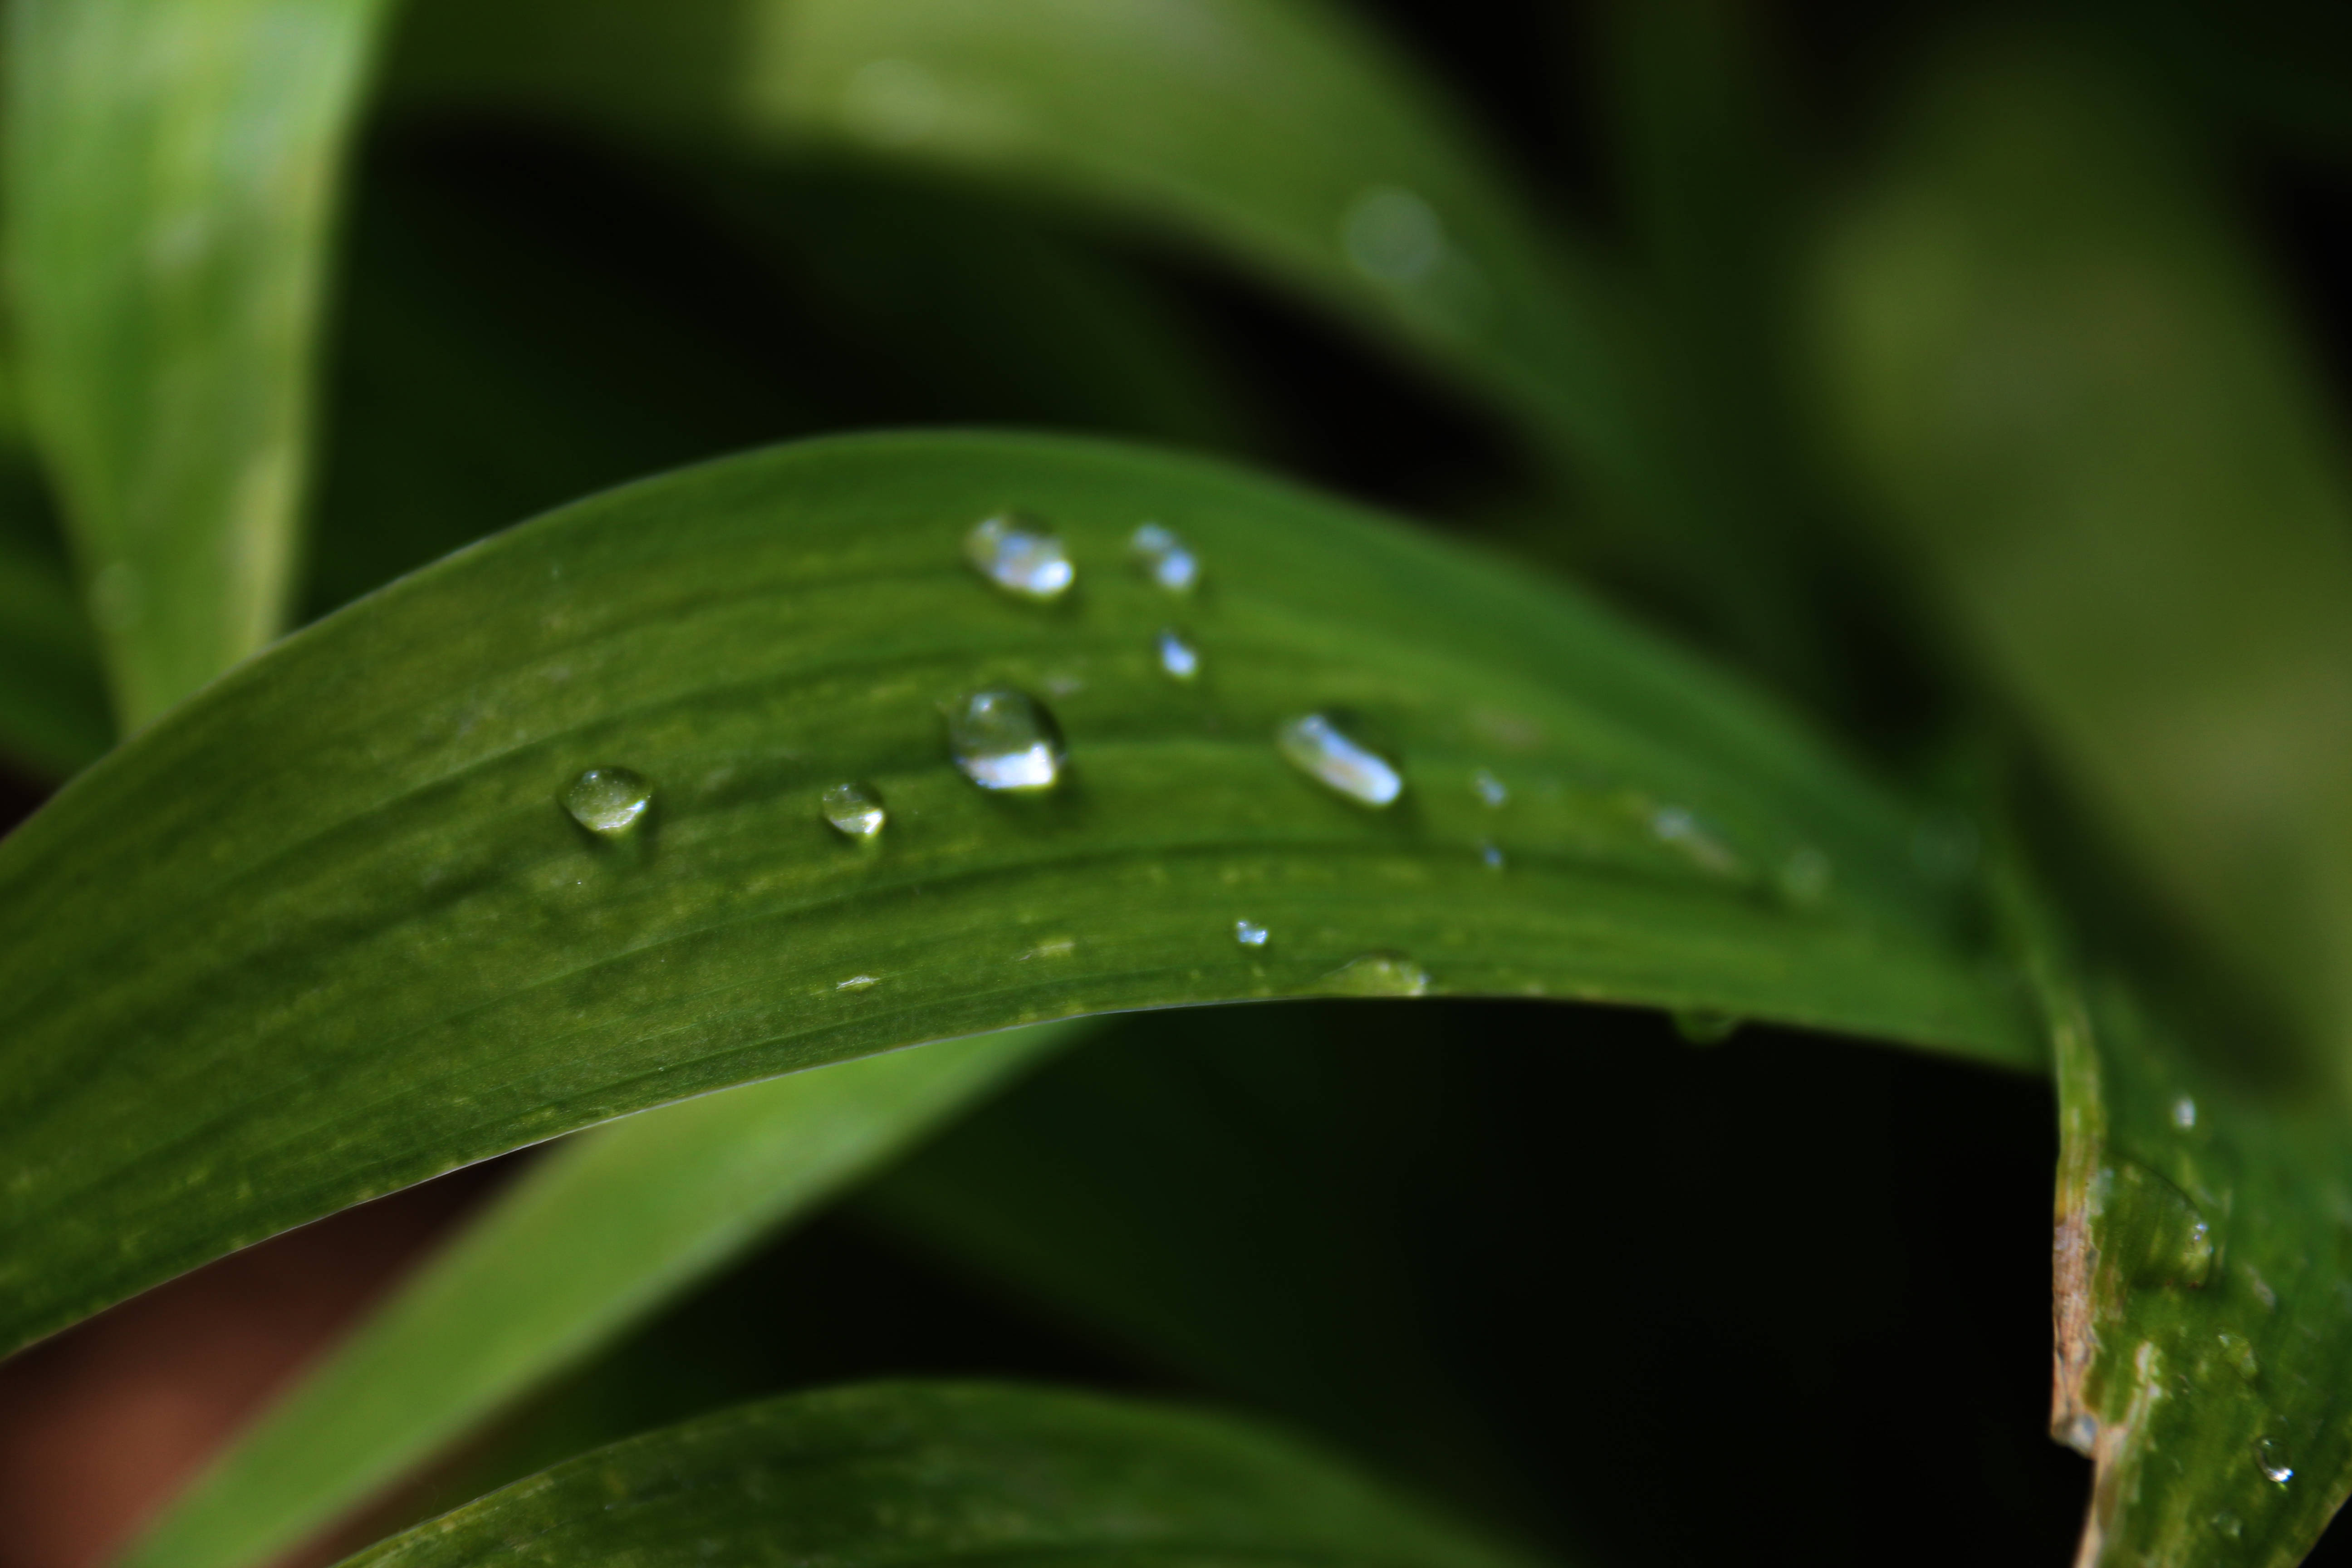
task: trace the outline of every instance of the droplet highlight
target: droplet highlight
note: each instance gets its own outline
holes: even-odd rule
[[[1172,530],[1154,521],[1139,526],[1129,539],[1130,553],[1150,581],[1167,593],[1179,595],[1190,595],[1200,579],[1200,563],[1191,547]]]
[[[1375,952],[1358,957],[1325,976],[1318,989],[1331,995],[1371,997],[1419,997],[1427,994],[1431,982],[1428,973],[1418,963],[1398,952]]]
[[[1157,658],[1160,669],[1171,679],[1181,682],[1189,682],[1196,679],[1200,671],[1201,658],[1196,647],[1175,628],[1163,628],[1155,638]]]
[[[843,782],[828,787],[821,796],[821,808],[825,821],[843,837],[857,842],[877,841],[887,821],[887,811],[879,794],[869,785],[854,782]]]
[[[580,826],[601,837],[616,838],[627,835],[644,819],[654,799],[654,786],[641,775],[623,766],[593,767],[578,775],[561,795],[562,807]]]
[[[2194,1099],[2183,1095],[2174,1101],[2171,1113],[2174,1125],[2183,1131],[2191,1130],[2197,1125],[2198,1110]]]
[[[1491,870],[1501,871],[1507,868],[1507,860],[1504,851],[1496,844],[1490,841],[1481,844],[1479,851],[1482,864]]]
[[[949,710],[948,735],[950,752],[957,767],[978,786],[992,791],[1026,794],[1052,789],[1059,781],[1066,759],[1062,732],[1051,713],[1043,705],[1021,691],[1000,688],[973,693]]]
[[[1475,772],[1472,777],[1472,789],[1482,804],[1490,808],[1500,809],[1507,801],[1510,795],[1507,787],[1491,770],[1482,767]]]
[[[2264,1477],[2273,1484],[2284,1487],[2290,1483],[2295,1473],[2293,1467],[2284,1462],[2279,1447],[2271,1439],[2263,1438],[2258,1445],[2257,1462]]]
[[[871,987],[878,983],[878,977],[868,974],[858,974],[847,978],[836,984],[835,990],[840,991],[861,991]]]
[[[1247,920],[1239,920],[1234,923],[1234,932],[1236,942],[1244,948],[1261,949],[1266,946],[1270,939],[1270,931],[1265,925]]]
[[[1395,765],[1377,752],[1347,734],[1328,715],[1315,712],[1285,721],[1276,731],[1276,745],[1284,757],[1306,774],[1347,798],[1374,808],[1387,807],[1401,795],[1404,783]]]
[[[1075,584],[1075,567],[1061,539],[1020,515],[1007,512],[985,518],[967,534],[964,546],[966,559],[982,576],[1009,595],[1046,603],[1061,596]]]

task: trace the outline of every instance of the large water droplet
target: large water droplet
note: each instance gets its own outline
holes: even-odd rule
[[[1375,952],[1358,957],[1324,977],[1318,989],[1333,995],[1376,997],[1419,997],[1427,994],[1431,979],[1423,968],[1407,956],[1391,952]]]
[[[1189,594],[1198,584],[1200,570],[1198,560],[1187,543],[1171,530],[1158,522],[1145,522],[1137,528],[1130,539],[1130,552],[1147,576],[1159,587],[1175,595]]]
[[[887,812],[880,795],[871,786],[853,781],[830,785],[820,797],[823,813],[830,826],[846,837],[864,843],[877,840],[887,821]]]
[[[1688,1043],[1700,1046],[1713,1046],[1726,1041],[1741,1026],[1742,1019],[1736,1015],[1716,1008],[1680,1008],[1673,1011],[1671,1017],[1677,1034]]]
[[[1342,795],[1374,808],[1389,806],[1401,794],[1404,784],[1395,766],[1381,755],[1345,733],[1329,717],[1318,712],[1286,721],[1276,730],[1276,745],[1285,757],[1303,772]]]
[[[1270,931],[1265,925],[1246,920],[1238,920],[1234,926],[1235,940],[1241,945],[1251,948],[1264,948],[1270,941]]]
[[[1350,264],[1375,282],[1395,287],[1410,287],[1426,279],[1444,258],[1446,241],[1442,223],[1432,206],[1417,194],[1397,186],[1381,185],[1363,189],[1349,205],[1341,223],[1341,245]]]
[[[1400,952],[1368,952],[1359,959],[1349,959],[1326,976],[1318,989],[1331,996],[1423,996],[1430,994],[1430,972]]]
[[[1031,792],[1050,789],[1058,783],[1065,757],[1062,732],[1049,710],[1026,694],[1009,689],[991,689],[966,697],[950,710],[948,722],[949,745],[955,763],[973,783],[992,791]]]
[[[602,837],[614,838],[626,835],[644,818],[654,798],[654,787],[647,780],[631,770],[614,765],[587,770],[577,776],[560,797],[563,808],[579,825]]]
[[[2284,1462],[2279,1447],[2270,1438],[2263,1438],[2258,1445],[2258,1464],[2264,1477],[2274,1484],[2284,1487],[2291,1481],[2295,1472],[2292,1467]]]
[[[966,537],[964,548],[969,563],[997,587],[1014,596],[1041,601],[1055,600],[1069,589],[1075,581],[1075,569],[1061,539],[1015,514],[1004,513],[987,518],[976,525]]]
[[[2187,1096],[2181,1096],[2175,1100],[2171,1112],[2173,1121],[2176,1127],[2183,1131],[2191,1130],[2196,1126],[2198,1115],[2197,1106],[2193,1099]]]
[[[1481,802],[1490,808],[1501,808],[1508,800],[1508,788],[1491,770],[1482,767],[1474,772],[1471,787]]]
[[[1189,682],[1198,676],[1201,662],[1198,649],[1174,628],[1164,628],[1157,635],[1156,645],[1158,661],[1162,671],[1176,680]]]

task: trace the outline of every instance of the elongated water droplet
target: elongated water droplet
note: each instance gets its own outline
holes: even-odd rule
[[[1251,948],[1264,948],[1270,940],[1270,931],[1263,924],[1246,920],[1238,920],[1234,926],[1235,940],[1241,945]]]
[[[1700,1046],[1713,1046],[1727,1040],[1741,1026],[1743,1020],[1734,1014],[1712,1008],[1680,1008],[1673,1011],[1671,1017],[1676,1032],[1688,1043]]]
[[[2176,1100],[2172,1108],[2172,1119],[2177,1128],[2186,1131],[2193,1129],[2196,1125],[2198,1113],[2196,1103],[2191,1097],[2182,1096]]]
[[[2284,1462],[2279,1447],[2269,1438],[2261,1439],[2258,1448],[2258,1464],[2264,1477],[2274,1484],[2284,1487],[2291,1481],[2295,1472],[2292,1467]]]
[[[654,785],[634,771],[617,765],[589,769],[578,775],[561,796],[563,808],[582,826],[604,838],[625,837],[643,819],[654,798]]]
[[[1301,771],[1342,795],[1374,808],[1386,807],[1397,799],[1404,786],[1401,774],[1389,760],[1345,733],[1328,716],[1318,712],[1286,721],[1276,730],[1276,745],[1284,756]]]
[[[1189,682],[1197,677],[1200,668],[1200,656],[1197,649],[1175,628],[1164,628],[1157,635],[1156,647],[1159,664],[1164,673],[1176,680]]]
[[[948,722],[949,743],[955,764],[975,784],[991,791],[1035,792],[1052,788],[1058,783],[1065,759],[1063,736],[1050,711],[1024,692],[1000,687],[967,696],[950,710]]]
[[[835,987],[836,991],[860,991],[869,988],[878,983],[878,977],[868,974],[856,974],[837,983]]]
[[[1473,774],[1472,788],[1482,803],[1490,808],[1501,808],[1508,800],[1508,791],[1506,785],[1491,770],[1481,767]]]
[[[1431,978],[1421,965],[1404,955],[1390,952],[1375,952],[1358,957],[1325,976],[1318,988],[1328,994],[1346,996],[1418,997],[1427,994]]]
[[[1017,514],[1004,513],[987,518],[976,525],[965,538],[965,554],[971,564],[997,587],[1016,597],[1049,602],[1066,593],[1075,582],[1075,569],[1061,539]]]
[[[1149,579],[1162,590],[1178,595],[1189,594],[1198,584],[1200,570],[1198,560],[1187,543],[1171,530],[1158,522],[1145,522],[1137,528],[1130,539],[1130,552]]]
[[[823,815],[831,826],[846,837],[862,843],[877,840],[887,822],[887,813],[880,795],[869,785],[854,782],[835,784],[824,792],[821,801]]]

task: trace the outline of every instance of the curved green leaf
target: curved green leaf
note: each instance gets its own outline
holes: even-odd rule
[[[43,777],[67,777],[101,754],[112,740],[112,723],[91,631],[62,553],[39,521],[40,500],[31,478],[0,457],[0,756]]]
[[[2052,1435],[2096,1461],[2080,1562],[2084,1567],[2179,1562],[2229,1565],[2294,1563],[2315,1545],[2352,1488],[2352,1423],[2344,1405],[2352,1363],[2352,1129],[2327,1093],[2253,1080],[2200,1051],[2116,973],[2082,974],[2053,922],[2017,894],[2012,902],[2054,1043],[2062,1131],[2055,1238],[2057,1331]]]
[[[1073,1025],[1046,1026],[871,1057],[651,1110],[582,1135],[533,1169],[448,1245],[237,1445],[121,1560],[125,1568],[234,1568],[285,1551],[500,1407],[592,1352],[791,1216],[808,1212],[1067,1038]]]
[[[1915,821],[1756,700],[1578,598],[1359,510],[1211,465],[1089,444],[998,436],[904,436],[808,443],[714,464],[593,499],[457,555],[290,639],[79,778],[0,847],[0,1342],[16,1343],[225,1249],[460,1163],[655,1103],[890,1047],[1087,1012],[1345,991],[1550,996],[1704,1008],[1883,1037],[2030,1067],[2041,1059],[2001,973],[1969,943],[1969,900],[1915,866]],[[1066,782],[1044,799],[976,789],[948,760],[940,706],[1002,684],[1050,702],[1071,740]],[[1307,780],[1272,743],[1279,723],[1346,708],[1401,757],[1402,798],[1374,812]],[[1075,552],[1079,586],[1050,606],[994,592],[961,559],[967,531],[1011,504],[1051,521]],[[655,782],[656,804],[633,842],[598,842],[558,802],[583,771],[614,765]],[[1188,536],[1207,565],[1195,595],[1172,599],[1129,563],[1129,535],[1147,519]],[[878,787],[892,820],[870,854],[825,826],[818,797],[845,779]],[[1181,624],[1202,661],[1191,682],[1162,670],[1157,637]]]
[[[1517,1560],[1427,1516],[1393,1494],[1305,1448],[1227,1417],[1034,1388],[968,1384],[884,1384],[797,1395],[687,1424],[583,1456],[350,1558],[351,1568],[450,1568],[506,1558],[524,1542],[535,1562],[564,1565],[625,1562],[635,1568],[754,1560],[867,1564],[1053,1559],[1098,1563],[1358,1563],[1392,1568],[1506,1568]]]
[[[310,370],[340,156],[383,5],[380,0],[29,0],[10,7],[6,89],[7,248],[31,426],[55,478],[89,582],[118,710],[127,727],[138,727],[277,634],[289,604],[310,410]]]
[[[2032,720],[2104,830],[2137,857],[2212,945],[2299,1018],[2305,1046],[2352,1074],[2352,514],[2340,429],[2316,373],[2221,204],[2199,186],[2195,148],[2182,146],[2117,84],[2064,57],[2016,53],[1970,58],[1941,79],[1888,184],[1842,233],[1824,273],[1824,341],[1840,413],[1859,459],[1893,503],[1886,514],[1916,546],[1966,644]]]

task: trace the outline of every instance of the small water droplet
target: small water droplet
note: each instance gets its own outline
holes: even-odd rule
[[[2260,1440],[2258,1447],[2258,1464],[2264,1477],[2274,1484],[2284,1487],[2291,1481],[2294,1474],[2294,1468],[2284,1462],[2279,1447],[2269,1438]]]
[[[2176,1100],[2172,1108],[2172,1119],[2176,1127],[2184,1131],[2193,1129],[2197,1124],[2198,1110],[2194,1099],[2183,1095]]]
[[[1270,938],[1269,929],[1263,924],[1246,920],[1238,920],[1234,926],[1234,936],[1237,942],[1244,947],[1262,948],[1268,944]]]
[[[845,781],[828,787],[821,796],[822,814],[832,827],[852,840],[869,843],[877,839],[887,821],[887,812],[879,794],[867,784]]]
[[[1399,953],[1377,952],[1360,956],[1324,977],[1318,988],[1326,994],[1345,996],[1386,997],[1418,997],[1427,994],[1431,978],[1417,963]]]
[[[855,975],[837,983],[835,989],[839,991],[861,991],[878,984],[878,977],[867,974]]]
[[[1176,680],[1189,682],[1197,677],[1200,668],[1200,656],[1197,648],[1174,628],[1164,628],[1157,635],[1156,643],[1158,661],[1162,671]]]
[[[614,838],[626,835],[643,819],[654,798],[654,786],[641,775],[622,766],[592,768],[579,774],[562,794],[562,804],[568,814],[583,827],[602,837]]]
[[[1738,859],[1685,808],[1667,805],[1653,811],[1650,820],[1651,832],[1661,841],[1676,847],[1705,869],[1724,875],[1738,870]]]
[[[1491,770],[1481,767],[1472,776],[1472,788],[1482,803],[1490,808],[1499,808],[1507,803],[1509,792],[1505,784]]]
[[[1276,744],[1284,757],[1307,774],[1349,799],[1377,808],[1391,805],[1402,792],[1402,778],[1392,763],[1349,736],[1326,714],[1314,713],[1286,721],[1276,730]]]
[[[1504,851],[1496,845],[1490,841],[1480,845],[1480,856],[1482,863],[1490,869],[1500,871],[1507,868],[1507,861]]]
[[[1015,596],[1043,602],[1058,598],[1075,584],[1075,569],[1061,539],[1016,514],[1004,512],[982,521],[966,536],[964,548],[967,560],[979,573],[1002,590]]]
[[[1829,858],[1817,848],[1808,846],[1796,849],[1783,862],[1778,878],[1780,892],[1791,903],[1804,907],[1818,906],[1829,893],[1833,878],[1833,868]]]
[[[1050,789],[1058,784],[1066,754],[1059,727],[1047,709],[1025,694],[1010,689],[991,689],[966,697],[950,710],[948,722],[949,743],[955,764],[974,783],[991,791],[1030,792]]]
[[[1713,1046],[1726,1041],[1741,1026],[1743,1020],[1738,1016],[1719,1009],[1706,1008],[1680,1008],[1673,1011],[1671,1017],[1677,1034],[1688,1043],[1699,1046]]]
[[[2260,1373],[2259,1360],[2251,1342],[2243,1335],[2231,1331],[2221,1331],[2218,1336],[2218,1342],[2225,1359],[2233,1370],[2247,1383],[2252,1384],[2258,1380]]]
[[[1350,264],[1371,280],[1393,287],[1412,287],[1429,278],[1445,256],[1446,241],[1443,224],[1431,205],[1416,193],[1394,185],[1377,185],[1360,192],[1348,207],[1341,223],[1341,245]]]
[[[1150,580],[1166,592],[1179,595],[1190,594],[1198,583],[1200,572],[1198,559],[1185,542],[1171,530],[1155,521],[1139,525],[1129,539],[1130,552]]]

